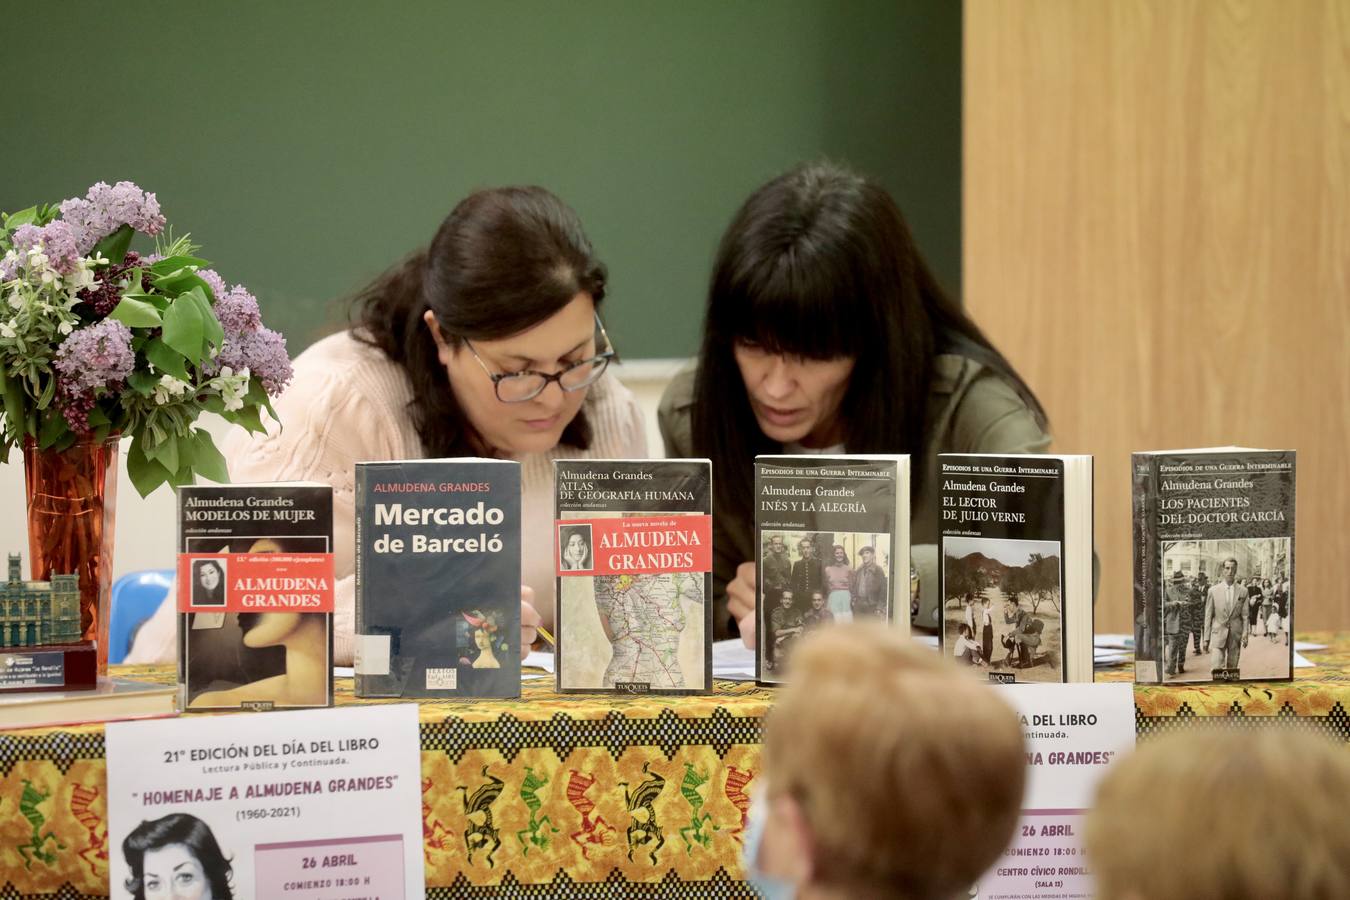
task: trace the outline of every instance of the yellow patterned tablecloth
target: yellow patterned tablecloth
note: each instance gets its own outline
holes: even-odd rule
[[[429,898],[596,898],[647,897],[734,898],[755,896],[741,880],[739,853],[749,787],[759,771],[761,722],[772,701],[772,690],[724,681],[710,697],[667,698],[557,695],[546,680],[525,681],[523,701],[423,703],[420,708],[426,880]],[[108,872],[103,725],[0,732],[0,900],[28,896],[75,898],[108,895]],[[1135,688],[1136,726],[1141,737],[1198,724],[1260,728],[1294,718],[1350,741],[1350,634],[1308,633],[1299,639],[1330,644],[1329,650],[1305,653],[1318,667],[1297,670],[1294,682],[1188,687],[1139,686]],[[170,682],[169,668],[121,668],[119,675]],[[1097,681],[1131,681],[1130,666],[1098,671]],[[353,704],[350,679],[337,680],[337,705]]]

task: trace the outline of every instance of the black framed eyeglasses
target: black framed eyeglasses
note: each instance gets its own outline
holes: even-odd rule
[[[571,392],[582,389],[596,382],[603,374],[610,362],[616,355],[603,324],[596,313],[595,319],[597,331],[606,349],[597,355],[571,364],[557,372],[550,374],[529,370],[513,373],[493,373],[466,338],[464,343],[492,382],[498,400],[505,403],[519,403],[533,399],[545,390],[549,383],[556,382],[562,391]]]

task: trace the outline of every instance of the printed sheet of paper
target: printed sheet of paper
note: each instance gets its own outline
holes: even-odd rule
[[[265,713],[110,724],[106,733],[111,897],[131,898],[127,883],[184,888],[190,880],[214,887],[228,882],[235,896],[297,900],[335,900],[348,897],[379,897],[383,900],[419,900],[425,896],[417,709],[412,705],[385,705],[313,711]]]
[[[978,883],[977,900],[1089,900],[1093,895],[1091,873],[1082,849],[1083,823],[1099,779],[1114,760],[1133,749],[1135,742],[1133,685],[1123,684],[1021,684],[995,687],[1020,715],[1027,743],[1028,777],[1021,818],[1012,842],[992,868]]]

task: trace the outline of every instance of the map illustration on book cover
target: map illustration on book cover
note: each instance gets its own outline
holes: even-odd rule
[[[1001,683],[1092,681],[1092,460],[1090,456],[939,454],[941,520],[942,651],[990,681]]]
[[[514,698],[520,696],[521,492],[520,464],[514,461],[466,458],[356,463],[355,690],[358,697]]]
[[[1167,684],[1221,681],[1287,680],[1293,677],[1293,616],[1295,581],[1295,452],[1228,447],[1133,454],[1134,594],[1136,681]]]
[[[852,621],[879,620],[910,631],[909,457],[859,456],[757,456],[755,463],[757,578],[758,681],[765,683],[784,682],[795,643],[815,628]]]
[[[179,677],[184,711],[236,709],[258,710],[330,706],[332,702],[332,662],[334,591],[332,488],[324,484],[274,483],[267,484],[191,485],[178,488],[178,545]]]
[[[555,460],[555,543],[557,570],[557,687],[560,692],[702,693],[711,689],[711,464],[706,460],[589,460]]]

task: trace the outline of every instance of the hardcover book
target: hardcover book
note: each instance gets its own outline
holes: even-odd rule
[[[184,711],[244,709],[257,710],[331,706],[332,700],[333,547],[332,490],[327,484],[283,483],[187,486],[178,488],[178,543],[179,677]]]
[[[1221,681],[1288,680],[1293,677],[1293,628],[1295,501],[1295,452],[1228,447],[1133,453],[1133,548],[1136,681],[1167,684]]]
[[[711,689],[712,610],[711,466],[709,460],[589,460],[555,460],[555,543],[557,570],[557,688],[560,692],[701,693]]]
[[[91,689],[18,693],[0,696],[0,730],[102,722],[129,719],[171,716],[175,714],[178,689],[174,684],[157,684],[116,677],[97,679]]]
[[[941,593],[943,604],[942,650],[990,681],[1001,683],[1050,682],[1093,682],[1093,458],[1085,455],[1029,455],[939,454]]]
[[[355,692],[358,697],[459,698],[520,696],[521,488],[520,464],[512,461],[470,458],[356,463],[355,655]]]
[[[907,633],[910,627],[910,553],[909,528],[910,460],[908,456],[757,456],[755,459],[757,609],[757,679],[762,683],[780,683],[785,680],[795,642],[815,628],[852,621],[881,620]]]

